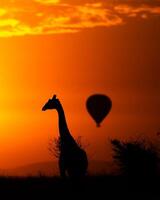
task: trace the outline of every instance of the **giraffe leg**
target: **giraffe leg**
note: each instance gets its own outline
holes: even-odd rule
[[[64,171],[66,171],[65,167],[65,163],[62,155],[61,154],[59,160],[59,164],[60,176],[63,178],[67,177],[66,176],[66,172]]]

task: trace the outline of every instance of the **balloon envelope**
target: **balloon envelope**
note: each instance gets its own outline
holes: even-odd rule
[[[110,98],[108,96],[100,94],[96,94],[91,96],[87,99],[86,106],[89,113],[97,124],[98,128],[100,125],[100,124],[103,120],[108,114],[110,111],[112,107],[112,102]]]

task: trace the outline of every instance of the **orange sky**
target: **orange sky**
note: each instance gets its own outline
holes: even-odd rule
[[[0,5],[0,123],[0,168],[8,168],[35,162],[44,161],[52,159],[47,149],[50,138],[58,136],[57,115],[55,111],[43,113],[40,108],[55,92],[63,104],[70,129],[74,137],[82,136],[84,144],[89,142],[88,152],[90,159],[110,159],[110,153],[108,139],[117,137],[124,138],[133,137],[139,134],[153,135],[160,130],[159,122],[160,116],[160,81],[159,77],[160,71],[160,40],[159,36],[160,28],[160,5],[157,0],[148,4],[146,0],[137,2],[129,1],[109,1],[79,0],[75,1],[67,0],[63,1],[49,0],[1,0]],[[112,111],[102,124],[101,128],[97,129],[93,121],[88,114],[85,107],[86,98],[93,93],[104,93],[110,96],[113,102],[113,107]]]

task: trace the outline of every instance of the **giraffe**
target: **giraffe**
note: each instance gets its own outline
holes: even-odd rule
[[[68,174],[69,177],[81,177],[86,175],[88,165],[88,161],[86,152],[79,146],[72,136],[68,128],[64,111],[59,99],[56,98],[56,96],[55,94],[51,100],[50,98],[44,106],[43,105],[42,111],[45,111],[49,109],[55,109],[58,113],[58,118],[59,132],[61,145],[60,146],[59,166],[60,173],[61,177],[65,178]]]

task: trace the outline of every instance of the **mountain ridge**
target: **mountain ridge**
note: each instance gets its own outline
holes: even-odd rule
[[[59,175],[58,162],[56,161],[43,161],[45,162],[33,163],[17,167],[12,169],[0,169],[0,175],[3,176],[44,176],[57,176]],[[95,174],[108,174],[114,171],[115,167],[113,163],[112,162],[96,160],[91,160],[93,161],[89,161],[88,173],[92,175]]]

